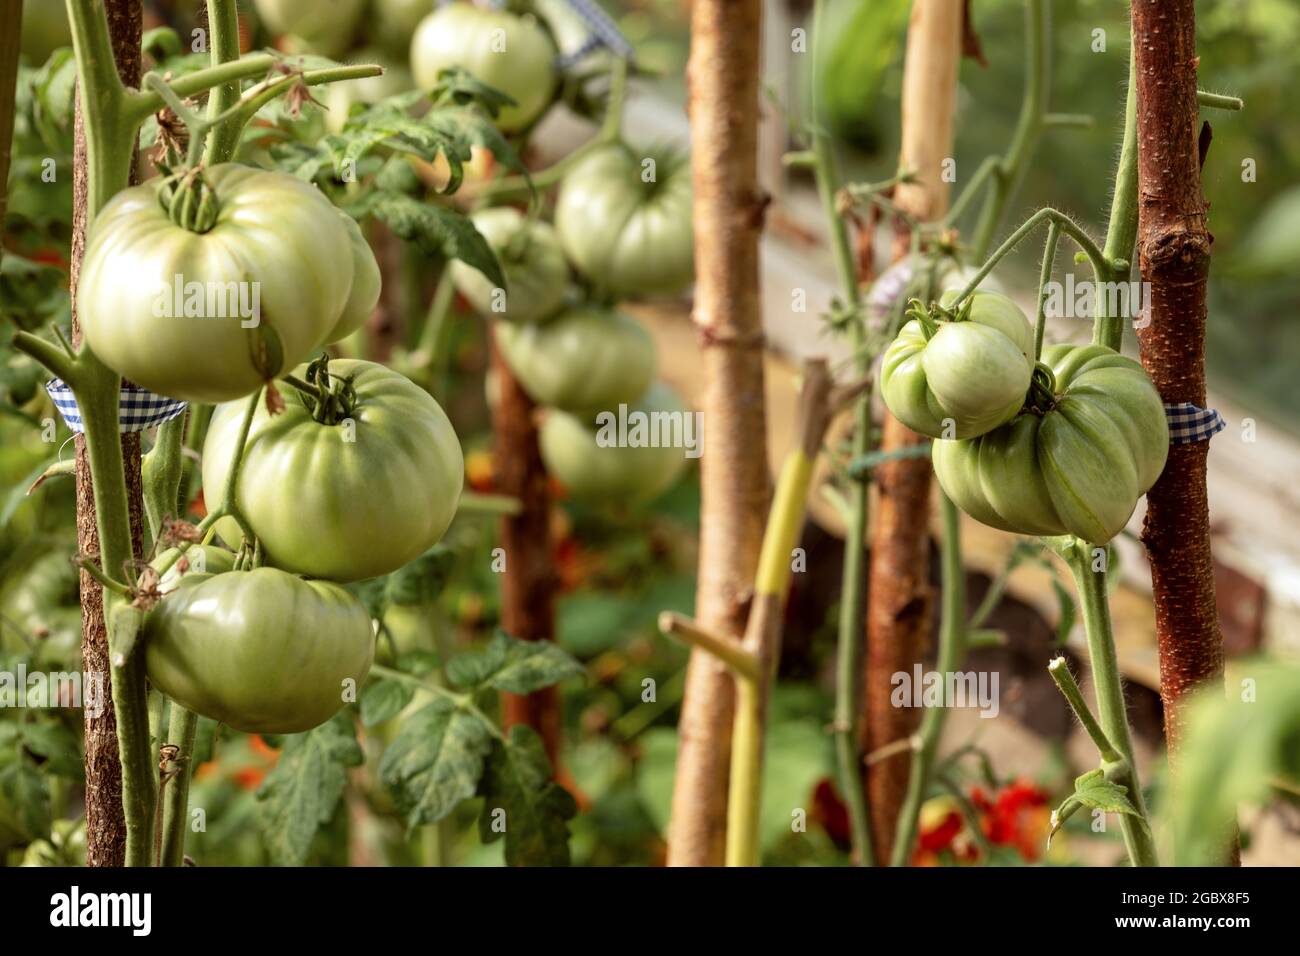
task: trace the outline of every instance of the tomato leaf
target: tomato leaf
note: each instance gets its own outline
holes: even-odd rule
[[[285,736],[280,759],[256,793],[259,804],[259,820],[268,852],[276,865],[299,866],[304,864],[316,832],[331,819],[342,797],[346,783],[345,768],[359,766],[363,761],[363,752],[355,737],[351,715],[345,710],[310,732]]]
[[[22,725],[23,745],[29,752],[46,760],[45,766],[49,772],[78,780],[85,771],[79,738],[63,723],[31,723]]]
[[[380,680],[369,683],[362,692],[360,700],[361,719],[364,726],[371,727],[390,719],[400,713],[410,702],[414,695],[414,691],[404,683],[392,680]]]
[[[550,779],[551,771],[540,736],[526,725],[515,725],[505,740],[494,743],[480,791],[485,799],[479,821],[479,836],[486,845],[505,835],[505,858],[508,865],[562,866],[570,863],[568,820],[577,814],[577,805],[570,793]]]
[[[49,838],[51,825],[50,797],[45,777],[27,760],[21,757],[0,767],[0,829],[6,825],[19,829],[28,839]]]
[[[499,629],[485,648],[480,651],[460,655],[448,662],[447,671],[449,682],[463,689],[492,689],[518,694],[527,694],[555,684],[571,676],[583,673],[584,669],[580,663],[557,645],[548,641],[523,641],[512,638]]]
[[[423,251],[461,260],[479,271],[499,288],[505,288],[507,283],[499,262],[486,240],[468,218],[442,206],[422,202],[402,194],[385,193],[374,195],[369,204],[374,215],[389,226],[400,238],[416,243]]]
[[[460,802],[474,795],[483,772],[484,760],[491,748],[493,728],[477,713],[463,709],[445,698],[438,698],[403,722],[400,733],[385,752],[379,770],[381,780],[391,793],[411,827],[438,822],[451,813]]]

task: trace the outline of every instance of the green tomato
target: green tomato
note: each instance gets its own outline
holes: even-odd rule
[[[377,261],[357,222],[349,214],[338,211],[347,232],[353,267],[353,282],[339,318],[326,339],[326,344],[342,341],[360,329],[365,323],[378,303],[381,291],[382,277]]]
[[[171,223],[152,183],[126,189],[110,200],[94,223],[80,276],[78,298],[82,330],[91,348],[112,370],[158,394],[200,402],[221,402],[249,394],[267,380],[302,361],[329,339],[352,292],[358,254],[341,213],[315,187],[287,174],[224,163],[205,172],[219,208],[215,227],[199,235]]]
[[[344,704],[346,691],[359,689],[370,669],[374,647],[373,625],[362,603],[339,585],[324,581],[306,581],[284,571],[265,567],[246,572],[186,575],[175,590],[163,598],[147,616],[144,628],[146,667],[150,683],[185,708],[246,733],[298,733],[312,729],[332,717]]]
[[[513,99],[515,104],[503,107],[496,121],[503,132],[517,132],[530,126],[550,106],[558,80],[554,63],[558,53],[547,31],[531,16],[521,16],[482,8],[457,1],[438,8],[420,22],[411,40],[410,62],[418,87],[427,91],[436,85],[440,71],[453,67],[463,68],[481,82],[499,90]]]
[[[653,339],[640,323],[619,312],[592,307],[567,310],[547,323],[518,325],[502,323],[495,326],[497,343],[506,362],[525,390],[537,403],[566,411],[582,413],[616,409],[619,404],[637,400],[655,379],[657,360]]]
[[[286,51],[292,54],[313,54],[332,58],[341,55],[350,47],[366,4],[366,0],[253,0],[259,17],[271,33],[284,36]]]
[[[452,280],[456,288],[480,315],[521,323],[541,321],[552,317],[562,304],[568,279],[568,267],[554,230],[548,223],[529,220],[517,210],[509,207],[498,207],[477,212],[470,218],[498,257],[506,278],[506,289],[500,290],[477,269],[460,260],[453,260],[450,267]]]
[[[370,18],[370,37],[390,54],[405,59],[410,51],[411,38],[422,19],[432,12],[437,4],[437,0],[376,0]]]
[[[400,374],[381,365],[359,360],[336,360],[328,363],[331,377],[352,380],[356,403],[335,425],[318,421],[295,394],[286,395],[286,410],[271,419],[261,403],[252,422],[239,477],[237,506],[264,548],[268,564],[310,576],[348,582],[393,572],[439,541],[455,514],[463,484],[464,463],[459,441],[445,412],[429,394]],[[211,503],[223,500],[233,450],[237,442],[247,402],[222,404],[214,411],[204,445],[202,473],[205,496]],[[237,524],[227,517],[218,521],[218,532],[229,544],[241,540]],[[305,366],[295,374],[305,377]]]
[[[650,416],[660,413],[690,414],[676,393],[663,384],[656,383],[636,402],[627,409],[629,442],[619,445],[616,417],[608,412],[595,420],[555,410],[548,411],[540,430],[539,441],[542,458],[548,472],[557,479],[574,499],[595,504],[642,504],[660,495],[676,481],[686,463],[686,448],[669,445],[654,446],[632,443],[650,440],[648,430],[642,438],[633,438],[635,412]]]
[[[71,45],[72,39],[66,4],[60,0],[23,0],[21,30],[21,52],[27,56],[33,66],[43,65],[57,48]]]
[[[562,246],[573,265],[595,286],[618,297],[677,293],[691,285],[694,275],[691,172],[688,164],[679,156],[643,157],[622,143],[597,150],[582,160],[564,177],[558,196],[554,219]]]
[[[347,122],[352,105],[357,104],[370,105],[414,88],[414,80],[408,68],[384,52],[371,48],[365,48],[349,55],[349,60],[359,64],[373,64],[381,66],[385,72],[379,76],[362,78],[329,84],[325,95],[326,127],[330,133],[339,133]]]
[[[1013,418],[1023,405],[1033,370],[1033,330],[1015,302],[998,292],[978,292],[972,294],[969,320],[939,323],[932,333],[917,319],[908,320],[884,354],[881,372],[882,395],[893,416],[913,430],[936,438],[965,439],[983,434]],[[951,305],[960,290],[943,293],[940,304]]]
[[[1138,363],[1101,345],[1057,345],[1044,349],[1043,361],[1055,375],[1056,398],[1050,410],[1027,409],[1003,426],[977,438],[961,441],[935,441],[933,451],[934,470],[945,492],[963,510],[986,525],[1015,533],[1031,535],[1071,534],[1096,545],[1107,542],[1124,528],[1140,497],[1154,484],[1164,467],[1170,442],[1162,398]]]

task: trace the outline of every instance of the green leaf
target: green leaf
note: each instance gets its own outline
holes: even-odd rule
[[[6,825],[16,829],[29,840],[50,838],[51,814],[49,793],[46,779],[28,760],[19,758],[0,766],[0,833],[6,829]]]
[[[460,655],[448,662],[448,679],[453,685],[465,689],[492,689],[518,694],[528,694],[585,671],[582,664],[554,643],[547,641],[518,641],[498,629],[485,649]]]
[[[524,724],[511,727],[508,739],[494,743],[480,790],[485,800],[479,820],[480,839],[489,844],[505,835],[505,862],[511,866],[567,866],[570,862],[568,821],[577,814],[577,805],[570,793],[550,779],[551,770],[540,735]]]
[[[84,774],[84,765],[79,738],[67,725],[60,723],[30,723],[22,725],[23,746],[30,752],[44,759],[46,768],[51,772],[62,776],[78,779]]]
[[[479,271],[500,289],[507,285],[499,262],[487,242],[468,218],[447,208],[430,203],[425,203],[401,194],[381,193],[375,195],[372,205],[373,214],[383,221],[401,238],[416,243],[425,253],[440,253],[446,257],[459,259]]]
[[[433,602],[443,591],[456,563],[456,553],[445,545],[438,544],[400,569],[387,576],[385,587],[386,602],[392,605],[424,607]]]
[[[182,47],[179,35],[170,27],[162,26],[148,30],[142,35],[141,45],[142,51],[152,57],[157,63],[180,55]]]
[[[458,106],[479,105],[492,117],[496,117],[503,107],[517,105],[515,100],[503,92],[476,79],[472,74],[460,67],[450,67],[440,71],[435,86],[429,92],[430,97],[438,104],[453,103]]]
[[[66,278],[63,269],[28,259],[7,251],[0,263],[0,315],[6,316],[20,329],[32,331],[44,325],[68,307],[69,299],[64,285]]]
[[[1111,812],[1138,816],[1138,812],[1129,799],[1127,788],[1106,779],[1101,769],[1095,769],[1076,778],[1073,798],[1085,807]]]
[[[316,832],[330,820],[339,804],[346,785],[346,768],[362,765],[363,753],[355,737],[351,713],[345,710],[307,734],[286,735],[280,759],[256,793],[259,802],[259,820],[269,854],[275,865],[299,866],[304,864]]]
[[[446,698],[438,698],[404,721],[400,733],[385,752],[379,770],[382,782],[390,791],[411,827],[438,822],[451,813],[460,802],[474,795],[483,772],[484,760],[491,748],[493,728],[477,714],[460,708]]]
[[[414,690],[403,682],[392,680],[379,680],[368,683],[361,694],[360,703],[361,720],[364,726],[373,727],[398,715],[411,701],[414,695]]]

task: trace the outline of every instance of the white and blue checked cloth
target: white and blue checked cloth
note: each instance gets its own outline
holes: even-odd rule
[[[633,55],[633,48],[607,13],[593,0],[567,0],[568,5],[582,19],[588,30],[588,38],[579,48],[558,58],[557,65],[562,68],[570,66],[580,61],[589,54],[602,47],[607,48],[619,57],[630,59]],[[505,0],[492,0],[491,6],[499,9],[505,6]],[[442,0],[443,5],[450,0]]]
[[[1175,445],[1206,441],[1225,428],[1227,423],[1216,409],[1205,409],[1189,402],[1164,404],[1170,435],[1170,444]]]
[[[123,384],[120,391],[119,408],[119,431],[123,433],[141,431],[172,419],[185,412],[188,402],[157,395],[137,386]],[[83,432],[83,423],[72,389],[57,377],[46,384],[46,389],[69,429],[75,433]]]

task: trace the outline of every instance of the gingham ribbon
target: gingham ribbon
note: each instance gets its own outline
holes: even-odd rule
[[[557,65],[561,68],[571,66],[601,47],[607,48],[620,58],[631,58],[634,50],[614,22],[594,0],[566,0],[570,7],[584,22],[588,30],[588,38],[578,49],[557,59]],[[499,9],[505,7],[505,0],[491,0],[490,6]],[[451,0],[442,0],[443,5]]]
[[[137,386],[123,384],[120,391],[119,408],[119,431],[123,433],[141,431],[170,420],[183,413],[187,406],[187,402],[157,395]],[[84,429],[76,399],[71,388],[57,377],[46,384],[46,389],[67,426],[75,433],[81,433]]]
[[[569,66],[580,61],[589,54],[602,47],[607,48],[620,58],[631,58],[634,50],[614,22],[594,0],[567,0],[570,7],[585,23],[589,32],[587,40],[576,50],[559,58],[558,64],[561,68]]]
[[[1170,444],[1175,445],[1206,441],[1225,428],[1227,423],[1216,409],[1205,409],[1187,401],[1180,403],[1165,403],[1164,407],[1168,423],[1170,436]]]

